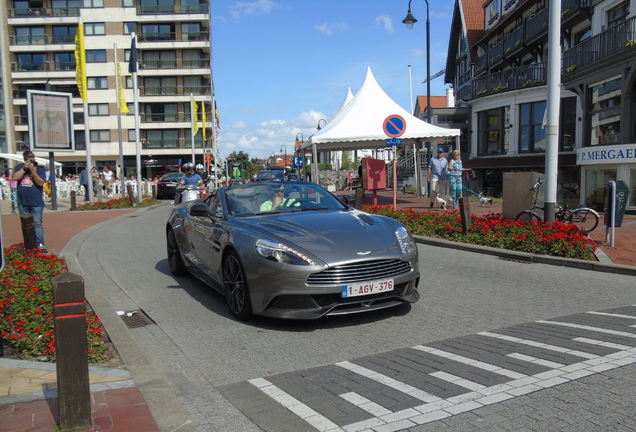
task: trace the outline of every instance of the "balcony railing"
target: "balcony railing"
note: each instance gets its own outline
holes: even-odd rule
[[[636,17],[634,17],[585,40],[571,49],[563,52],[563,74],[571,73],[581,68],[595,64],[604,60],[611,56],[636,48]]]
[[[547,33],[548,21],[548,8],[546,7],[540,11],[532,17],[528,18],[524,23],[525,31],[525,40],[529,41],[535,39],[543,33]]]
[[[48,17],[52,16],[59,17],[76,17],[80,16],[80,7],[56,7],[54,8],[22,8],[8,9],[8,17],[11,18],[39,17],[43,16]]]
[[[141,95],[148,96],[165,96],[184,95],[188,95],[191,93],[194,95],[210,95],[210,86],[170,86],[159,86],[141,86],[139,90]]]
[[[34,45],[57,44],[74,44],[74,35],[61,35],[57,36],[45,35],[12,35],[9,37],[10,45]]]
[[[181,33],[171,32],[145,32],[139,35],[139,39],[144,42],[169,41],[175,42],[184,41],[209,41],[209,31],[199,31],[197,32],[185,32]]]
[[[166,149],[187,148],[191,148],[191,142],[181,139],[141,139],[142,149]],[[195,148],[203,148],[203,141],[199,139],[195,141]]]
[[[538,63],[491,73],[473,80],[472,85],[462,88],[457,92],[456,97],[459,100],[466,100],[478,98],[494,94],[544,85],[546,84],[547,74],[546,63]]]
[[[198,5],[142,5],[137,7],[138,14],[143,15],[174,14],[209,14],[209,4],[200,4]]]
[[[141,69],[172,69],[181,68],[188,69],[201,68],[205,68],[209,67],[209,60],[205,59],[190,59],[186,60],[178,59],[156,60],[142,60]]]
[[[11,68],[12,72],[22,72],[45,71],[70,71],[75,70],[76,64],[74,60],[66,62],[52,62],[48,61],[40,62],[15,62],[11,63]]]

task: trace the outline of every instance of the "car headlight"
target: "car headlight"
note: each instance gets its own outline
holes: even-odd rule
[[[282,263],[296,265],[308,265],[313,266],[317,264],[314,261],[305,255],[289,247],[279,243],[265,240],[258,240],[256,243],[256,250],[259,255],[270,260]]]
[[[405,255],[409,255],[414,253],[418,250],[414,240],[412,236],[409,232],[405,227],[401,226],[396,229],[395,234],[397,240],[399,244],[402,251]]]

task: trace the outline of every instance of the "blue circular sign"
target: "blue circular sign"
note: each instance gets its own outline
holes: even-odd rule
[[[396,138],[400,137],[404,134],[406,127],[406,123],[403,117],[397,114],[393,114],[388,116],[383,123],[383,128],[386,135],[391,138]]]

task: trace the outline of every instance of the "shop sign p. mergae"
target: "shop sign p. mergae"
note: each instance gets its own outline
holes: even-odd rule
[[[586,165],[613,164],[636,163],[636,144],[626,144],[622,145],[599,146],[580,148],[576,150],[577,161],[577,165]]]

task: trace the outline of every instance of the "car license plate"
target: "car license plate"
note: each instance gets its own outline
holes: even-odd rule
[[[170,182],[165,184],[167,185],[165,186],[175,186],[178,184],[174,182]]]
[[[342,287],[341,296],[343,298],[359,296],[370,295],[394,290],[394,283],[393,279],[374,281],[351,285],[345,285]]]

